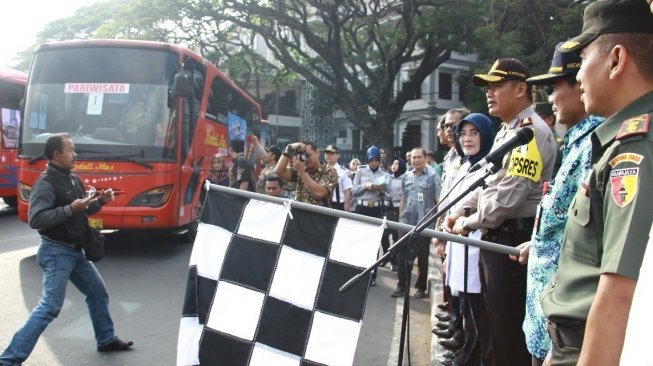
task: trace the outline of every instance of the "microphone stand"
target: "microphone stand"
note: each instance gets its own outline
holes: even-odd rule
[[[425,229],[445,213],[468,194],[477,188],[485,186],[485,179],[501,170],[501,165],[488,164],[484,175],[475,181],[464,191],[453,199],[444,207],[434,213],[438,206],[433,207],[416,226],[403,236],[389,248],[387,252],[374,263],[359,274],[353,277],[340,287],[339,292],[344,293],[346,292],[368,274],[393,255],[395,255],[400,251],[406,249],[406,273],[404,287],[404,302],[403,306],[398,365],[403,365],[403,356],[407,330],[409,310],[409,300],[410,276],[414,259],[412,255],[415,251],[414,237]]]

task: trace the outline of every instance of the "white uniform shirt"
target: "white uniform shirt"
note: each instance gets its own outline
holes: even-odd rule
[[[348,175],[348,170],[343,167],[337,162],[333,167],[336,171],[338,175],[338,186],[340,198],[340,202],[343,203],[345,202],[345,190],[352,188],[352,182]],[[337,194],[335,190],[332,197],[332,202],[338,202]]]
[[[465,245],[449,241],[447,245],[447,284],[456,292],[460,292],[464,291],[464,271]],[[465,176],[470,167],[469,162],[465,162],[460,168],[456,178],[451,184],[450,188],[454,187],[449,197],[452,199],[463,193],[469,186],[483,176],[485,172],[482,169]],[[479,273],[479,260],[480,248],[469,245],[468,256],[468,276],[467,293],[480,293],[481,287]],[[480,229],[470,233],[468,237],[480,240],[481,236]],[[456,208],[465,200],[463,199],[453,206],[452,210]]]

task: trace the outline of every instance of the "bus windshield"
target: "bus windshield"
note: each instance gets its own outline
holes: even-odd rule
[[[173,78],[178,66],[178,55],[161,50],[103,46],[95,46],[75,49],[45,49],[35,54],[30,76],[30,85],[27,92],[21,149],[21,155],[36,158],[42,153],[45,140],[53,133],[64,132],[70,133],[77,148],[78,158],[86,160],[120,158],[128,157],[145,161],[174,161],[177,141],[176,107],[170,92]]]

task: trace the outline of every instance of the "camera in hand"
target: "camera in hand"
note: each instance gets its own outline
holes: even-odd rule
[[[300,161],[305,162],[307,159],[307,157],[304,150],[295,149],[292,145],[293,144],[288,144],[285,150],[285,153],[292,157],[297,156]]]

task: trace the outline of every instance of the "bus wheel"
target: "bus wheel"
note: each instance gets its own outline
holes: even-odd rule
[[[182,235],[184,239],[189,241],[193,243],[197,234],[198,226],[198,221],[193,221],[185,226],[185,230]]]
[[[13,196],[11,197],[2,197],[3,201],[9,206],[13,208],[16,208],[17,206],[17,197]]]

